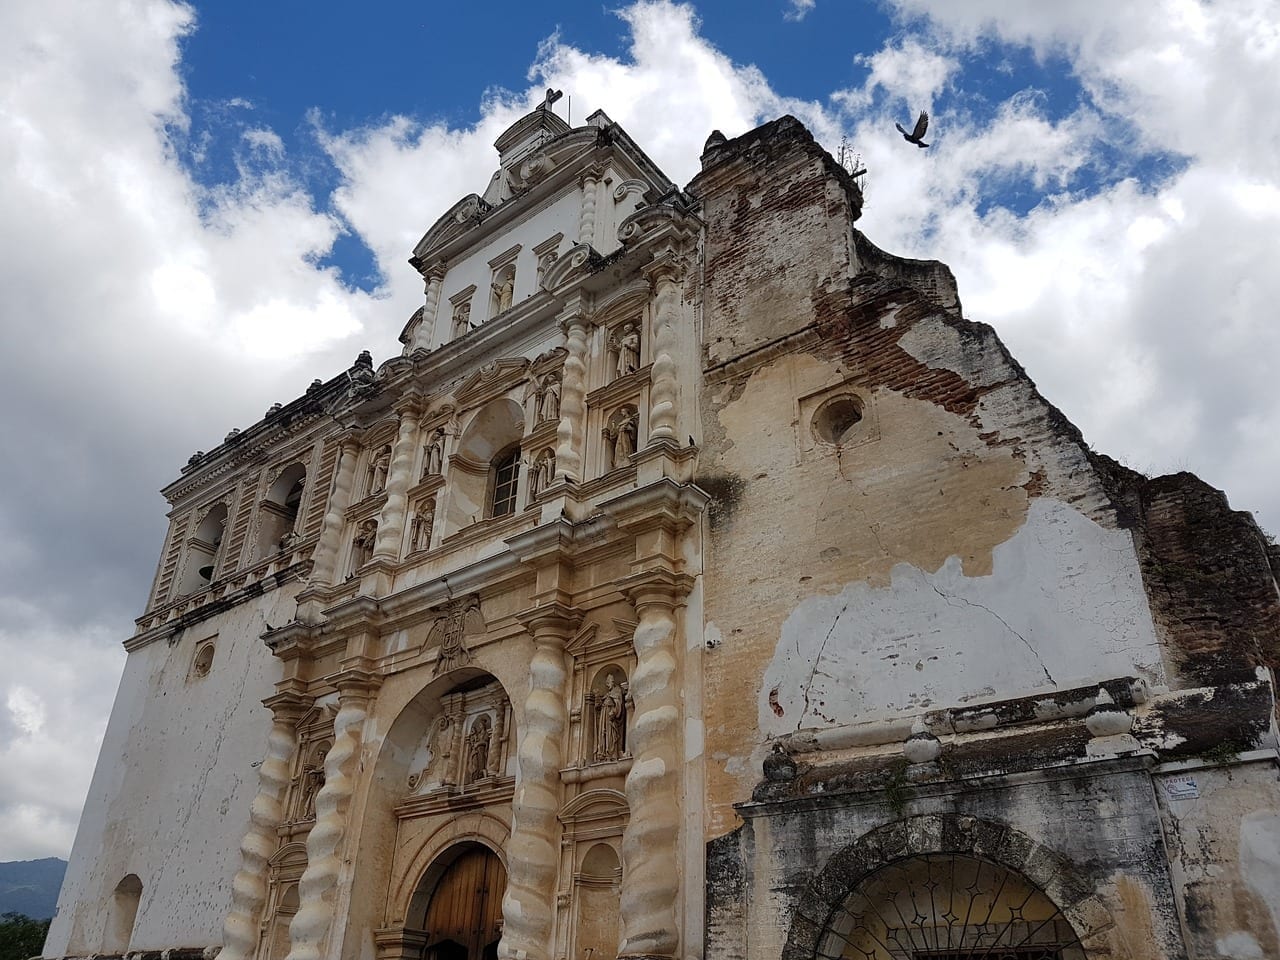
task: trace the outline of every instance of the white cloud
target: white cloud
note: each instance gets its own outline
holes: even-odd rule
[[[813,10],[816,5],[816,0],[789,0],[789,6],[784,15],[784,19],[791,21],[798,21],[802,20]]]

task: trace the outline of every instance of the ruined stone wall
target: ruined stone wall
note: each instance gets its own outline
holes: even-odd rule
[[[784,119],[712,150],[692,186],[705,220],[703,449],[697,483],[712,494],[707,582],[707,793],[713,836],[736,825],[731,804],[745,799],[759,775],[766,740],[802,731],[905,719],[936,710],[1137,676],[1161,685],[1167,672],[1144,592],[1138,557],[1076,430],[1041,397],[989,328],[960,319],[953,284],[945,267],[890,258],[853,231],[858,196],[803,129]],[[856,414],[829,420],[841,403],[851,403]]]

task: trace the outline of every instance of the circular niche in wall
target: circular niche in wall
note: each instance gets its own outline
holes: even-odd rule
[[[850,442],[858,433],[858,425],[863,421],[863,405],[861,400],[853,394],[839,394],[828,399],[816,410],[812,418],[811,425],[815,437],[822,442],[838,446]]]

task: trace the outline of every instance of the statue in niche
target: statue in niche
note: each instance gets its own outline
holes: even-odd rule
[[[531,496],[535,498],[553,482],[555,471],[555,454],[549,447],[538,457],[531,479]]]
[[[605,677],[605,690],[596,696],[594,761],[599,762],[618,760],[625,754],[625,741],[627,700],[627,683],[623,680],[620,684],[612,672]]]
[[[351,571],[351,576],[355,576],[358,571],[372,559],[378,528],[377,519],[369,518],[361,522],[353,541]]]
[[[327,746],[321,745],[313,754],[311,761],[304,769],[302,776],[303,794],[300,809],[300,820],[314,820],[316,816],[315,804],[317,796],[325,782],[325,774],[324,765],[328,750]]]
[[[439,651],[434,671],[434,676],[468,664],[472,659],[465,642],[467,636],[476,633],[483,633],[486,627],[481,611],[478,598],[473,595],[452,600],[447,605],[445,614],[435,621],[427,636],[427,645],[439,644]]]
[[[423,478],[440,475],[442,471],[443,459],[443,453],[445,442],[445,432],[443,427],[437,427],[433,433],[430,440],[425,448]]]
[[[615,416],[615,423],[604,431],[606,440],[611,450],[609,461],[611,470],[630,465],[630,456],[636,451],[638,419],[635,408],[623,406]]]
[[[487,715],[481,714],[473,723],[467,736],[466,749],[466,762],[464,784],[469,784],[489,776],[490,721]]]
[[[613,339],[613,343],[617,356],[615,376],[622,377],[634,372],[639,369],[640,353],[640,333],[634,324],[628,323],[622,329],[619,335]]]
[[[514,291],[514,270],[507,270],[498,276],[492,286],[494,298],[495,316],[507,310],[512,306]]]
[[[554,374],[549,374],[543,381],[538,400],[538,411],[537,422],[541,423],[550,420],[559,420],[560,394],[561,387],[559,377]]]
[[[473,328],[470,319],[470,300],[455,305],[452,317],[452,337],[456,339],[468,333]]]
[[[369,474],[369,495],[374,495],[385,490],[391,457],[390,447],[386,446],[379,450],[370,463]]]
[[[410,526],[410,552],[417,552],[429,549],[433,527],[436,502],[434,497],[419,503],[415,509],[415,514]]]

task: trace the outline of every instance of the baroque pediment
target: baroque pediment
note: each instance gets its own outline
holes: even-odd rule
[[[530,361],[524,357],[495,360],[485,364],[465,379],[454,393],[454,399],[457,406],[461,408],[469,407],[504,393],[521,382],[526,376]]]
[[[430,252],[462,236],[478,225],[492,206],[477,194],[470,194],[459,201],[432,226],[414,248],[414,260],[426,260]]]

